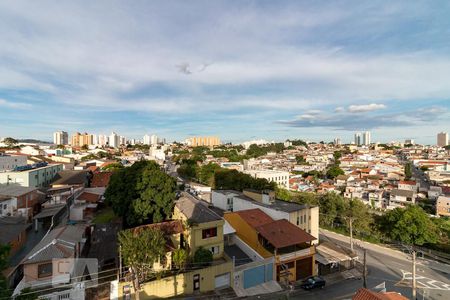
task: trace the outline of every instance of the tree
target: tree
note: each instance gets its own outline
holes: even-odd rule
[[[131,167],[120,169],[111,176],[110,182],[105,192],[105,196],[107,204],[111,205],[115,214],[122,217],[127,225],[139,225],[145,223],[161,222],[170,216],[174,203],[176,188],[176,183],[175,179],[163,172],[155,161],[140,161],[133,164]]]
[[[0,244],[0,298],[8,298],[11,294],[9,288],[8,290],[8,285],[7,280],[4,276],[2,271],[5,270],[8,265],[8,260],[10,251],[10,247],[11,246],[7,245]]]
[[[382,227],[387,235],[392,239],[410,245],[422,245],[425,243],[434,243],[438,240],[437,228],[423,209],[415,205],[410,205],[405,208],[396,208],[386,213],[384,216]]]
[[[407,163],[404,168],[405,180],[410,180],[412,176],[411,164],[409,163]]]
[[[125,265],[129,267],[133,278],[133,285],[137,299],[139,299],[140,283],[144,281],[153,271],[153,264],[158,261],[161,256],[165,254],[165,246],[166,242],[162,231],[151,228],[145,228],[139,231],[127,230],[119,232],[118,239],[121,253]]]
[[[297,164],[306,164],[306,162],[303,156],[299,155],[297,155],[295,156]]]
[[[342,215],[345,209],[344,198],[336,193],[330,192],[319,196],[319,203],[320,211],[322,215],[319,219],[321,224],[328,226],[333,226],[334,222],[339,215]]]
[[[213,260],[213,256],[212,252],[202,247],[198,248],[194,255],[194,263],[195,263],[202,266],[206,266],[210,265]]]
[[[214,175],[217,170],[221,169],[221,168],[218,164],[210,162],[206,165],[204,165],[200,168],[197,169],[197,177],[200,182],[214,188],[215,184],[214,183]]]
[[[102,170],[107,171],[116,171],[124,168],[124,167],[121,163],[117,162],[118,163],[111,163],[103,167],[102,166]]]
[[[87,144],[84,144],[81,148],[81,150],[86,151],[89,149]]]
[[[23,288],[25,289],[21,290],[20,294],[15,297],[14,296],[14,300],[33,300],[38,299],[38,295],[35,291],[34,293],[30,287],[27,288]]]
[[[4,139],[3,142],[4,143],[9,147],[11,147],[17,144],[18,144],[18,140],[15,139],[11,137],[8,137]]]
[[[183,270],[188,259],[188,253],[185,249],[179,248],[180,249],[176,249],[173,253],[173,257],[172,255],[173,262],[177,268],[181,271]]]
[[[346,173],[343,170],[336,165],[334,165],[328,169],[326,173],[326,176],[329,178],[333,179],[340,175],[344,175]]]
[[[373,222],[373,218],[369,211],[368,206],[358,199],[351,199],[345,203],[344,211],[345,221],[349,230],[349,221],[351,217],[353,219],[352,224],[353,230],[366,233],[369,233],[371,229],[371,225]]]

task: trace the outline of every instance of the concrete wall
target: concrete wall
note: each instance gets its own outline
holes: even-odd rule
[[[236,235],[240,238],[253,249],[261,255],[262,257],[267,258],[274,255],[268,251],[259,243],[258,239],[258,235],[256,231],[241,218],[238,214],[234,213],[225,213],[224,218],[236,231]]]
[[[204,292],[213,291],[215,288],[215,277],[224,274],[229,273],[231,286],[233,283],[233,265],[231,261],[225,263],[181,274],[170,276],[157,280],[152,281],[142,284],[142,289],[140,293],[140,299],[143,300],[148,299],[165,298],[187,294],[191,294],[194,292],[193,287],[193,278],[196,274],[200,275],[200,292]],[[119,282],[118,295],[119,299],[123,299],[123,288],[126,284],[130,286],[132,293],[134,293],[132,282]]]

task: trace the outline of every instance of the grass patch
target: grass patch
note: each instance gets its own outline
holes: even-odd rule
[[[102,210],[94,217],[93,222],[93,223],[98,224],[102,224],[109,223],[113,221],[118,218],[114,213],[112,208],[111,207],[107,207]]]

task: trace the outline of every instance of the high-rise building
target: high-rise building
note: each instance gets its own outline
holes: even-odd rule
[[[114,132],[113,131],[109,137],[109,146],[114,148],[118,148],[120,144],[120,137]]]
[[[362,145],[361,144],[361,133],[357,132],[359,133],[355,133],[354,138],[354,144],[358,146]]]
[[[93,145],[93,135],[85,132],[86,133],[81,134],[78,132],[76,132],[76,133],[72,135],[71,144],[73,146],[77,147],[81,147],[85,145]]]
[[[151,137],[147,134],[143,136],[143,144],[148,145],[150,145],[151,141],[150,138]]]
[[[341,139],[339,138],[335,138],[334,141],[334,145],[341,145]]]
[[[122,145],[126,145],[126,137],[124,136],[120,136],[119,140],[119,144]]]
[[[369,145],[371,144],[371,133],[368,131],[367,131],[363,133],[363,144],[368,146]]]
[[[415,144],[415,140],[413,139],[406,139],[404,143],[407,145],[410,144],[410,145],[414,145]]]
[[[68,140],[68,133],[64,131],[56,131],[58,132],[54,132],[53,137],[53,143],[56,145],[67,145],[69,141]]]
[[[437,134],[437,145],[440,147],[444,147],[448,145],[448,133],[444,132],[441,132]]]
[[[158,143],[158,139],[157,135],[153,135],[155,134],[151,135],[150,140],[150,144],[153,145],[157,145]]]
[[[104,135],[98,135],[98,145],[101,146],[106,146],[108,143],[108,138],[109,140],[108,136]]]
[[[192,137],[187,139],[186,141],[187,145],[195,147],[200,146],[205,146],[210,147],[220,145],[220,139],[217,137],[212,136],[208,137]]]

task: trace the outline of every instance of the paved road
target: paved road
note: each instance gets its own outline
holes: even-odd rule
[[[367,249],[368,283],[369,288],[376,286],[385,281],[387,291],[396,291],[411,299],[411,270],[412,264],[409,255],[376,245],[358,241],[355,242],[360,246],[355,247],[361,260],[363,256],[363,247]],[[428,266],[430,262],[427,260],[418,260],[417,268],[417,282],[419,299],[422,299],[425,291],[425,299],[450,299],[450,266],[443,264],[435,264],[433,269]],[[349,238],[327,231],[321,230],[321,239],[331,241],[341,245],[349,247]],[[342,286],[339,283],[338,292],[335,296],[330,296],[334,299],[341,299],[346,298],[348,289],[354,287],[358,288],[358,283],[346,282]]]

